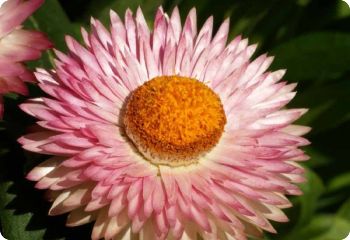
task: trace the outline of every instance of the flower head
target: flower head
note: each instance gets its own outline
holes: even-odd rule
[[[40,69],[35,73],[40,87],[50,96],[36,99],[22,105],[22,109],[38,119],[42,130],[22,137],[20,141],[25,149],[54,156],[33,169],[28,175],[28,179],[37,181],[36,188],[49,190],[53,204],[48,214],[55,215],[69,212],[67,226],[75,226],[95,221],[91,239],[132,239],[135,235],[142,239],[197,239],[198,235],[205,239],[245,239],[249,236],[259,236],[263,230],[276,232],[268,220],[283,222],[288,220],[281,209],[291,206],[285,194],[297,195],[302,193],[294,183],[303,181],[303,170],[296,162],[309,158],[298,147],[309,143],[300,136],[308,132],[309,128],[290,124],[305,113],[305,109],[282,109],[295,95],[295,85],[280,81],[285,71],[266,72],[273,59],[264,55],[250,62],[256,45],[249,46],[247,40],[238,37],[226,44],[230,22],[225,21],[213,36],[213,18],[209,18],[197,33],[195,9],[191,10],[182,28],[178,11],[176,7],[170,17],[160,8],[156,14],[153,32],[149,29],[139,8],[135,17],[127,10],[124,23],[112,10],[110,32],[99,21],[92,19],[92,33],[82,30],[85,47],[71,37],[67,37],[68,55],[57,51],[56,69],[51,71]]]
[[[43,2],[43,0],[30,0],[26,1],[20,0],[8,0],[0,2],[0,96],[9,92],[15,92],[21,94],[27,94],[27,89],[23,81],[33,81],[34,77],[30,71],[26,69],[24,65],[20,62],[37,59],[41,56],[42,51],[52,46],[51,44],[41,32],[31,31],[25,30],[21,28],[20,24],[38,8]],[[0,117],[2,117],[3,111],[2,99],[0,97]]]

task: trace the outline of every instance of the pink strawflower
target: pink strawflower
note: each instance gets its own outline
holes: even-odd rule
[[[8,0],[4,2],[1,0],[0,6],[0,118],[2,117],[3,113],[2,95],[9,92],[13,92],[25,95],[28,92],[24,81],[34,81],[35,79],[32,74],[21,62],[40,58],[42,51],[51,47],[50,41],[40,32],[25,30],[21,28],[20,24],[33,13],[36,9],[40,7],[44,0],[30,0],[26,1],[20,0]]]
[[[153,32],[147,25],[141,10],[138,8],[135,18],[128,9],[123,23],[115,12],[111,11],[111,26],[109,32],[98,20],[92,19],[92,34],[82,29],[84,47],[71,37],[65,38],[70,52],[66,54],[57,51],[56,69],[51,71],[39,69],[36,73],[40,88],[50,96],[35,99],[21,106],[24,111],[37,118],[42,131],[26,135],[19,140],[27,150],[54,156],[33,169],[28,175],[28,180],[37,181],[36,188],[48,189],[53,205],[48,214],[55,215],[69,212],[67,226],[76,226],[95,221],[92,233],[92,239],[187,239],[245,239],[249,236],[261,236],[262,230],[276,232],[268,220],[283,222],[288,220],[281,209],[292,206],[285,195],[297,195],[302,193],[295,184],[304,181],[303,168],[295,162],[309,159],[299,147],[310,143],[300,136],[308,132],[310,128],[290,124],[305,113],[306,109],[282,109],[295,95],[294,89],[296,85],[280,81],[286,71],[266,72],[273,59],[264,55],[249,62],[256,46],[239,37],[226,44],[229,30],[229,21],[225,20],[213,38],[213,17],[209,18],[197,33],[196,11],[192,8],[182,28],[178,8],[174,9],[170,17],[159,8],[155,18]]]

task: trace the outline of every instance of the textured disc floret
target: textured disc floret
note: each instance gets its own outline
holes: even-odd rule
[[[220,99],[209,87],[195,79],[177,76],[164,76],[162,77],[157,77],[145,83],[134,91],[127,102],[124,117],[123,116],[126,131],[128,135],[147,158],[152,162],[156,164],[166,164],[174,166],[196,162],[198,158],[213,147],[218,141],[223,131],[226,120],[225,114]]]

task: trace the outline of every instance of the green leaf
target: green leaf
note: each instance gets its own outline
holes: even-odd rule
[[[321,215],[314,218],[307,224],[301,228],[296,231],[294,231],[285,238],[285,240],[305,239],[310,240],[314,237],[321,234],[325,232],[329,229],[333,222],[333,216],[331,215]]]
[[[343,218],[339,217],[330,214],[328,215],[324,214],[322,215],[318,215],[310,220],[311,221],[298,231],[291,233],[282,240],[293,240],[297,239],[314,240],[340,240],[345,238],[349,231],[350,227],[350,222]]]
[[[347,200],[339,209],[336,214],[329,214],[319,213],[315,214],[318,206],[325,200],[321,197],[321,193],[324,192],[324,187],[321,187],[322,183],[315,173],[308,172],[308,179],[309,183],[302,186],[305,195],[300,197],[301,211],[300,217],[293,230],[284,235],[275,239],[288,240],[302,239],[313,240],[329,240],[344,239],[350,229],[350,199]],[[313,191],[314,188],[319,190]],[[316,196],[312,196],[313,193]]]
[[[339,209],[336,216],[341,217],[348,220],[349,222],[350,220],[350,199],[349,197]],[[350,229],[349,230],[350,232]]]
[[[305,239],[310,240],[340,240],[345,238],[348,234],[350,230],[350,197],[339,209],[336,214],[318,214],[307,223],[296,231],[289,234],[283,240]]]
[[[350,13],[350,9],[348,4],[344,1],[338,1],[337,4],[337,14],[336,16],[340,18],[342,18],[349,17]]]
[[[350,222],[342,218],[335,218],[332,223],[332,224],[326,233],[323,234],[317,237],[310,239],[313,240],[333,240],[337,239],[342,240],[348,235],[350,228]]]
[[[66,45],[64,40],[64,36],[68,34],[78,37],[79,35],[79,28],[75,25],[71,23],[66,14],[57,0],[52,0],[48,1],[45,1],[41,8],[36,11],[30,19],[30,21],[35,28],[43,32],[45,32],[54,43],[56,48],[61,49],[65,49]]]
[[[317,33],[311,33],[298,37],[276,47],[272,52],[276,57],[273,66],[275,68],[288,68],[286,78],[293,81],[320,80],[325,80],[336,79],[342,76],[346,71],[350,70],[350,34],[338,32],[319,32]]]
[[[345,80],[343,81],[339,81],[332,83],[325,84],[321,86],[312,86],[296,95],[296,99],[288,106],[293,107],[298,107],[302,106],[310,109],[308,113],[300,119],[299,124],[312,126],[313,129],[310,134],[313,135],[319,132],[331,129],[336,127],[350,119],[349,107],[350,103],[349,93],[350,85],[350,81]]]
[[[64,36],[68,34],[73,36],[79,39],[79,33],[78,35],[79,28],[75,25],[70,22],[67,16],[61,6],[57,0],[48,0],[50,1],[45,1],[41,8],[36,11],[25,23],[25,27],[37,30],[46,33],[50,40],[54,43],[54,47],[62,51],[66,50],[66,45],[64,40]],[[43,67],[48,68],[53,66],[53,60],[54,56],[52,51],[48,51],[44,53],[42,58],[28,65],[31,67]]]
[[[297,22],[300,14],[299,8],[294,1],[287,0],[283,2],[283,7],[281,8],[280,2],[275,0],[261,1],[251,0],[249,1],[236,1],[235,4],[231,4],[230,11],[232,22],[232,31],[231,36],[242,34],[249,37],[250,42],[255,42],[259,44],[259,49],[260,47],[264,50],[270,46],[274,42],[285,36],[284,35],[289,32],[285,31]]]
[[[343,188],[350,188],[350,172],[346,172],[346,173],[339,175],[336,176],[329,182],[328,187],[327,186],[328,191],[337,191]]]
[[[338,205],[342,203],[344,200],[348,198],[350,189],[350,172],[346,172],[344,173],[340,173],[331,178],[328,184],[327,185],[326,190],[324,195],[319,201],[319,206],[323,208],[329,207],[333,207],[334,209],[334,205]],[[349,200],[348,207],[350,206],[350,202]],[[350,212],[348,217],[350,218]],[[343,206],[346,207],[346,205]],[[347,209],[350,210],[350,208]]]
[[[298,199],[300,206],[300,213],[298,221],[295,227],[296,228],[300,227],[304,225],[309,222],[312,218],[317,206],[317,202],[319,198],[324,191],[324,185],[322,181],[317,174],[311,171],[312,170],[307,170],[306,174],[307,180],[308,181],[300,185],[302,192],[303,190],[303,195],[298,198]]]
[[[16,214],[15,209],[8,209],[7,207],[15,198],[15,194],[9,194],[8,191],[12,184],[11,182],[2,182],[0,185],[0,217],[2,225],[2,229],[4,237],[10,240],[14,239],[23,240],[42,239],[44,234],[44,230],[43,229],[28,231],[27,228],[28,224],[31,219],[33,215],[31,212],[20,214]]]
[[[314,168],[321,167],[326,165],[332,162],[332,157],[330,157],[321,152],[320,150],[314,147],[310,146],[304,148],[305,152],[310,156],[310,160],[306,162],[305,163],[306,166]]]

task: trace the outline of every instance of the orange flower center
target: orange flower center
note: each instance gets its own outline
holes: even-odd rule
[[[226,121],[226,117],[220,99],[211,89],[201,82],[197,80],[185,77],[175,76],[161,76],[148,81],[131,93],[127,102],[123,119],[127,135],[146,158],[154,164],[164,164],[172,166],[186,165],[197,162],[198,158],[216,145],[222,134]]]

